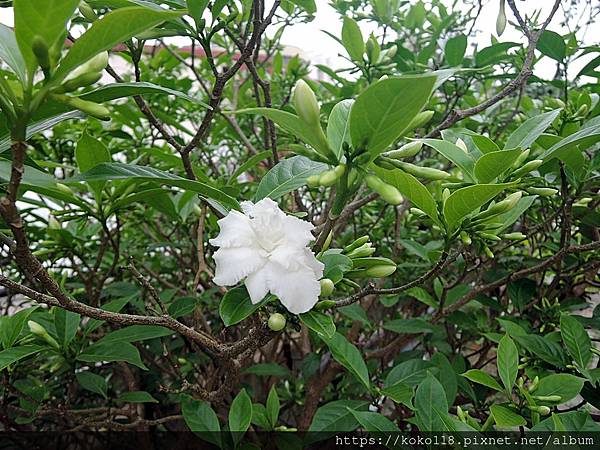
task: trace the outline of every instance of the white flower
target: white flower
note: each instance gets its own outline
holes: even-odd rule
[[[220,247],[213,255],[216,265],[215,284],[222,286],[233,286],[245,278],[245,284],[253,304],[260,302],[269,292],[278,297],[285,307],[294,314],[306,313],[314,306],[320,293],[320,279],[323,275],[324,265],[318,261],[307,246],[313,238],[311,232],[314,227],[310,223],[285,214],[273,200],[266,198],[255,204],[251,202],[241,202],[243,213],[232,211],[225,217],[219,220],[220,232],[216,238],[209,240],[212,245]]]

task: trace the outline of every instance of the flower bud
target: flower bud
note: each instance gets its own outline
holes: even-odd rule
[[[417,216],[422,217],[427,216],[427,214],[419,208],[411,207],[409,211],[413,214]]]
[[[275,314],[271,314],[268,320],[268,325],[270,329],[277,332],[277,331],[281,331],[285,327],[286,323],[286,319],[282,314],[278,313],[273,313]]]
[[[376,250],[375,248],[371,247],[371,243],[366,243],[361,246],[355,249],[348,253],[346,254],[350,258],[361,258],[371,256]]]
[[[323,172],[322,172],[319,177],[319,185],[324,186],[332,186],[339,178],[338,174],[333,170],[328,170]]]
[[[60,191],[64,194],[71,195],[73,195],[73,193],[72,189],[68,186],[62,183],[56,183],[55,185],[56,189]]]
[[[488,246],[484,246],[484,251],[487,256],[492,259],[496,256],[494,254]]]
[[[547,396],[533,396],[533,398],[540,401],[551,402],[560,402],[562,399],[563,398],[559,395],[549,395]]]
[[[393,59],[394,57],[397,53],[398,48],[397,45],[394,44],[387,49],[385,55],[386,58]]]
[[[528,193],[545,197],[554,195],[558,193],[558,190],[553,188],[537,187],[531,187],[526,189]]]
[[[464,231],[461,231],[460,233],[460,237],[464,245],[471,245],[472,241],[471,237]]]
[[[422,167],[409,163],[401,162],[400,166],[404,171],[412,175],[433,181],[437,180],[441,180],[450,177],[450,174],[441,170],[436,169],[427,167]]]
[[[356,239],[356,240],[347,246],[343,248],[343,253],[347,253],[355,249],[360,247],[365,244],[369,241],[369,236],[365,235]]]
[[[532,382],[528,387],[528,392],[531,393],[532,393],[538,388],[539,384],[539,376],[535,376],[535,377]]]
[[[518,191],[508,196],[503,200],[491,206],[486,210],[478,214],[474,218],[475,220],[479,220],[491,217],[505,212],[513,208],[518,202],[522,196],[522,191]]]
[[[456,142],[456,146],[460,148],[463,152],[468,153],[468,149],[464,141],[460,138],[458,138]]]
[[[365,273],[367,277],[371,277],[378,278],[386,277],[392,274],[396,271],[396,265],[379,265],[366,269]]]
[[[372,64],[376,64],[378,61],[381,53],[381,49],[378,43],[373,34],[371,34],[367,41],[365,46],[368,59]]]
[[[335,286],[332,280],[328,278],[324,278],[320,280],[320,289],[321,287],[320,295],[323,296],[328,296],[332,294],[335,288]]]
[[[98,19],[98,17],[95,12],[87,2],[83,1],[81,1],[78,9],[82,16],[88,20],[88,21],[92,22]]]
[[[51,229],[56,230],[60,230],[62,227],[60,223],[54,216],[50,215],[48,218],[48,228]]]
[[[576,116],[585,117],[587,114],[589,110],[589,108],[587,104],[584,104],[580,106],[576,113]]]
[[[79,98],[69,96],[60,94],[52,94],[52,98],[56,100],[66,104],[83,112],[97,118],[101,120],[110,120],[110,111],[105,107],[99,104],[89,101],[83,100]]]
[[[542,415],[546,415],[550,414],[551,410],[548,406],[538,406],[536,407],[531,409],[537,412]]]
[[[54,348],[59,349],[60,347],[57,341],[49,335],[46,329],[40,324],[34,321],[30,320],[27,323],[31,333],[41,338]]]
[[[322,300],[324,301],[320,301],[315,305],[314,309],[317,310],[323,310],[328,309],[336,305],[336,301],[332,300]]]
[[[497,241],[495,242],[501,241],[501,238],[496,235],[490,233],[480,232],[475,233],[480,237],[484,239],[488,240]]]
[[[51,68],[51,65],[49,55],[49,49],[47,44],[43,38],[38,35],[34,35],[32,42],[32,50],[40,66],[45,73]]]
[[[532,160],[521,167],[511,174],[513,178],[518,178],[536,169],[542,165],[543,164],[543,160]]]
[[[393,186],[386,183],[376,176],[372,175],[367,175],[365,178],[367,184],[372,190],[376,192],[381,196],[383,200],[391,204],[396,205],[402,203],[403,198],[398,189]]]
[[[316,187],[320,185],[320,175],[312,175],[307,178],[307,185],[310,187]]]
[[[513,167],[516,168],[521,167],[523,164],[527,159],[531,151],[530,149],[526,149],[519,155],[513,164]]]
[[[414,141],[408,143],[404,145],[399,149],[388,152],[384,155],[393,159],[400,159],[414,156],[418,154],[423,147],[423,143],[420,141]]]
[[[299,117],[308,124],[314,126],[320,126],[320,108],[315,95],[313,91],[306,82],[302,80],[298,80],[295,86],[293,96],[294,106]]]
[[[412,121],[409,124],[406,130],[408,131],[416,129],[421,127],[425,125],[430,121],[434,114],[434,111],[422,111],[414,117]]]
[[[81,87],[85,87],[93,84],[100,80],[102,76],[102,72],[88,72],[66,81],[55,91],[58,93],[71,92]]]
[[[496,32],[498,36],[502,35],[505,29],[507,21],[505,10],[505,0],[500,0],[500,5],[499,12],[497,17],[496,26]]]
[[[528,237],[524,234],[519,232],[512,232],[514,233],[510,233],[504,234],[503,233],[502,238],[510,240],[520,240],[525,239]]]
[[[109,56],[107,51],[103,51],[69,73],[65,79],[65,81],[70,80],[76,78],[81,75],[90,72],[100,72],[105,69],[109,62]]]

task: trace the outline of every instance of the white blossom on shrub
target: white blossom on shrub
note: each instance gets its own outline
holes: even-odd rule
[[[313,238],[311,232],[314,228],[312,224],[284,213],[273,200],[267,198],[255,203],[242,201],[243,214],[237,211],[232,211],[225,217],[219,220],[220,232],[216,238],[209,240],[212,245],[219,247],[213,257],[216,263],[215,284],[222,286],[233,286],[243,279],[253,304],[260,302],[269,292],[278,297],[283,304],[291,313],[298,314],[309,311],[317,302],[320,291],[319,279],[323,276],[324,265],[315,258],[308,245]]]

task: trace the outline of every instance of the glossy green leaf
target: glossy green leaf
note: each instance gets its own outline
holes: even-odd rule
[[[31,77],[38,63],[32,49],[35,36],[39,36],[49,49],[60,39],[65,39],[66,24],[73,14],[79,3],[79,0],[46,0],[41,2],[37,0],[14,0],[14,11],[15,33],[19,48]]]
[[[435,222],[439,224],[439,217],[436,203],[430,191],[415,177],[399,169],[389,170],[374,166],[374,171],[383,181],[395,187],[418,208],[424,212]]]
[[[510,392],[515,383],[518,371],[519,359],[517,348],[513,341],[507,333],[500,341],[497,352],[497,365],[498,373],[507,392]]]
[[[335,360],[341,364],[363,384],[367,390],[370,389],[369,373],[366,365],[358,348],[351,343],[342,335],[336,332],[331,338],[320,336],[329,348]]]
[[[304,323],[309,329],[326,338],[332,338],[336,331],[336,327],[333,320],[333,317],[317,311],[309,311],[298,316],[302,323]]]
[[[349,400],[345,399],[330,402],[318,408],[313,418],[312,422],[308,431],[316,433],[322,433],[325,439],[330,433],[341,432],[348,432],[353,431],[360,425],[349,410],[365,410],[369,402],[362,400]]]
[[[504,149],[520,148],[525,149],[529,148],[538,138],[552,123],[558,116],[563,109],[559,108],[545,113],[536,115],[528,119],[517,128],[508,138],[505,144]]]
[[[474,174],[477,180],[481,183],[488,183],[492,182],[501,174],[510,168],[522,152],[521,148],[516,148],[511,150],[503,150],[490,152],[483,155],[476,161],[474,168]]]
[[[386,396],[392,399],[395,403],[403,404],[413,410],[412,400],[414,396],[415,392],[413,387],[401,382],[392,385],[383,389],[382,389],[381,393]]]
[[[467,36],[463,34],[460,34],[449,39],[446,44],[444,51],[446,60],[450,66],[458,66],[462,63],[465,53],[467,46]]]
[[[76,313],[59,308],[54,313],[54,319],[56,332],[59,344],[66,348],[76,335],[80,320],[80,315]]]
[[[218,418],[216,414],[208,402],[193,399],[189,398],[185,398],[182,403],[182,414],[187,425],[191,431],[197,433],[201,438],[221,447],[222,438],[221,437],[221,429]]]
[[[353,61],[362,62],[365,49],[365,45],[361,30],[357,23],[349,17],[345,16],[343,17],[342,36],[342,41],[346,50]]]
[[[41,346],[35,345],[24,345],[22,346],[14,347],[6,349],[0,352],[0,370],[4,369],[10,365],[24,358],[39,352],[45,348]]]
[[[559,62],[563,61],[566,55],[567,48],[564,40],[562,36],[555,32],[550,30],[544,30],[538,40],[536,48],[545,55]]]
[[[19,337],[30,315],[39,307],[34,306],[18,311],[11,315],[0,317],[0,340],[2,344],[2,347],[6,349],[12,347]]]
[[[72,183],[82,181],[97,181],[126,180],[151,181],[172,186],[176,186],[191,191],[196,192],[203,196],[214,200],[231,209],[240,209],[239,204],[235,199],[221,191],[207,184],[197,181],[189,180],[167,172],[145,166],[140,166],[113,162],[115,163],[102,163],[97,165],[89,171],[66,180],[65,183]]]
[[[423,382],[419,385],[415,393],[414,406],[416,410],[416,418],[420,431],[439,431],[444,429],[444,425],[435,410],[446,412],[448,411],[448,405],[446,395],[443,387],[439,381],[429,371]]]
[[[527,424],[527,420],[512,410],[504,406],[498,405],[491,405],[490,410],[495,422],[498,427],[507,428],[522,426]]]
[[[252,415],[252,402],[250,397],[244,388],[236,396],[231,404],[228,417],[229,421],[229,428],[233,436],[234,443],[238,443],[250,426]]]
[[[489,374],[479,369],[471,369],[466,372],[462,374],[462,376],[474,382],[488,387],[497,391],[502,391],[503,389],[501,385]]]
[[[17,76],[22,83],[25,83],[27,78],[25,62],[18,46],[15,35],[12,29],[3,24],[0,24],[0,60],[5,62]]]
[[[560,333],[567,350],[580,369],[586,369],[592,358],[591,345],[591,341],[582,324],[575,318],[567,314],[562,314],[560,321]]]
[[[280,402],[275,385],[272,385],[268,395],[267,400],[265,405],[266,409],[266,415],[272,427],[276,426],[279,415],[280,409]]]
[[[600,140],[600,123],[599,119],[594,121],[591,121],[578,131],[561,140],[555,144],[549,149],[544,152],[538,159],[542,159],[546,161],[555,158],[563,160],[567,159],[570,151],[579,151],[576,147],[580,145],[585,149]]]
[[[276,363],[260,363],[249,367],[243,370],[243,373],[256,375],[259,376],[263,376],[290,377],[290,370]]]
[[[444,216],[450,229],[455,229],[462,222],[465,217],[479,208],[491,200],[510,185],[505,184],[478,184],[459,189],[454,192],[449,196],[444,205]]]
[[[238,323],[251,315],[269,300],[267,296],[263,301],[256,304],[252,304],[250,297],[245,287],[238,287],[228,291],[221,301],[219,309],[220,316],[224,323],[227,327]]]
[[[129,391],[131,392],[126,392],[119,396],[118,401],[129,403],[159,403],[157,399],[155,398],[149,393],[145,391]]]
[[[98,394],[102,396],[107,400],[107,394],[108,386],[104,377],[96,374],[89,371],[85,371],[76,373],[76,378],[81,387],[87,390]]]
[[[581,391],[585,383],[585,379],[566,373],[559,373],[546,376],[540,379],[539,384],[534,393],[535,396],[546,396],[557,395],[561,397],[560,402],[555,402],[552,404],[560,404],[568,402],[577,396]]]
[[[141,359],[138,349],[130,343],[125,341],[109,341],[105,342],[98,342],[84,349],[83,353],[79,354],[76,358],[77,360],[87,362],[105,362],[124,361],[136,366],[144,370],[148,370],[141,360]]]
[[[131,325],[111,332],[102,338],[98,343],[111,343],[109,342],[117,343],[122,341],[129,342],[134,342],[168,336],[174,333],[172,330],[161,326],[153,325]]]
[[[355,149],[366,148],[373,157],[387,149],[408,127],[410,123],[426,104],[432,91],[436,77],[429,75],[420,75],[389,78],[377,82],[371,85],[358,96],[351,110],[350,117],[350,133],[352,142]]]
[[[272,199],[276,199],[305,185],[306,181],[309,176],[318,174],[327,169],[327,165],[313,161],[303,156],[296,156],[282,161],[272,168],[261,180],[254,198],[257,201],[267,197]]]
[[[358,411],[348,408],[348,409],[355,418],[364,429],[369,432],[401,432],[397,425],[380,413],[368,411]]]
[[[343,154],[343,144],[345,143],[351,146],[350,129],[349,127],[350,123],[349,119],[351,108],[355,100],[347,99],[341,101],[334,106],[329,116],[327,126],[327,137],[329,145],[338,159],[339,160]]]
[[[436,151],[459,167],[468,178],[472,178],[474,169],[475,161],[473,157],[465,152],[464,150],[453,143],[445,140],[433,139],[423,139],[422,142],[436,150]]]
[[[53,77],[58,80],[62,79],[70,72],[103,51],[110,50],[116,45],[167,20],[178,17],[182,14],[178,12],[139,7],[127,7],[112,11],[93,23],[91,27],[81,36],[77,39],[61,62]],[[78,0],[70,0],[77,5]]]

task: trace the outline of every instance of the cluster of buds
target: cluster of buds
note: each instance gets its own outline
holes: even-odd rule
[[[332,186],[342,177],[346,170],[346,164],[339,164],[332,169],[323,171],[319,174],[311,176],[307,178],[307,185],[311,187],[324,186]]]
[[[390,259],[382,257],[376,257],[372,256],[376,249],[369,240],[368,236],[362,236],[343,249],[342,253],[351,259],[353,264],[353,269],[345,274],[350,278],[379,278],[386,277],[394,273],[396,269],[396,264]]]

